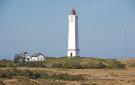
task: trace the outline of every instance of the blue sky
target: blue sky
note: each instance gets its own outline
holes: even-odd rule
[[[13,58],[14,54],[24,51],[28,51],[30,54],[40,52],[49,56],[65,56],[67,52],[68,22],[68,16],[73,7],[76,9],[79,16],[79,30],[80,52],[81,56],[101,57],[114,58],[119,58],[126,55],[129,57],[135,57],[135,37],[134,39],[135,33],[135,0],[58,0],[56,1],[52,0],[0,0],[0,58]],[[126,39],[125,36],[125,29],[126,31]]]

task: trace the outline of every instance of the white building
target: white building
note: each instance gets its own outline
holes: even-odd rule
[[[26,52],[24,54],[25,59],[26,63],[28,61],[41,61],[45,60],[45,56],[44,55],[40,53],[34,54],[31,56]]]
[[[24,58],[25,60],[23,61],[31,61],[31,56],[26,52],[24,52]]]
[[[78,17],[76,13],[76,11],[74,8],[71,13],[71,16],[70,14],[68,18],[69,20],[69,25],[68,38],[68,49],[67,56],[70,57],[74,57],[79,56],[79,43],[78,30]]]

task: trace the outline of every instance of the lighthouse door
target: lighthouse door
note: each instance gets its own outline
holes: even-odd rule
[[[70,53],[71,58],[72,57],[72,53]]]

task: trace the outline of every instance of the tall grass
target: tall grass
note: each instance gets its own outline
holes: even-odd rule
[[[10,79],[16,76],[22,76],[26,77],[30,79],[44,79],[59,80],[63,80],[72,81],[83,80],[84,78],[80,75],[71,75],[64,73],[56,73],[48,74],[45,72],[41,71],[29,70],[25,70],[13,69],[11,70],[5,70],[0,72],[0,78],[6,78]]]

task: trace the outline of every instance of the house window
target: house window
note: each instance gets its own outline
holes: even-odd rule
[[[27,58],[28,61],[31,59]]]

